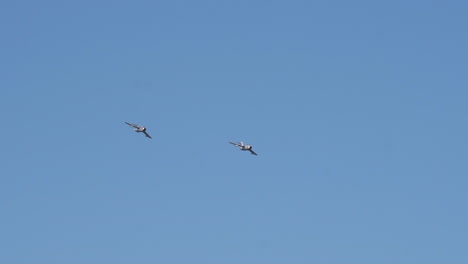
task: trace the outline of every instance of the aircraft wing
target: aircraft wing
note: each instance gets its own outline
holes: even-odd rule
[[[235,142],[229,142],[229,143],[234,145],[238,147],[243,145],[240,144]]]
[[[146,135],[145,136],[151,139],[152,138],[146,131],[142,132]]]
[[[138,125],[126,122],[125,121],[126,124],[135,128],[140,128],[140,126]]]

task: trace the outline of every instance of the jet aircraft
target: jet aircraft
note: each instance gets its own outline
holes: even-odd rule
[[[253,155],[257,155],[257,153],[252,150],[252,146],[247,144],[245,144],[242,142],[229,142],[229,143],[234,145],[235,146],[240,148],[240,150],[244,151],[248,151]]]
[[[124,122],[128,125],[135,128],[134,130],[135,132],[139,132],[139,133],[141,132],[145,134],[145,136],[151,139],[152,137],[146,132],[147,128],[143,126],[139,126],[139,125],[126,122]]]

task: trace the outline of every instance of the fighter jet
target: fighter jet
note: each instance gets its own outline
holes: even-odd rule
[[[242,142],[236,143],[238,142],[229,142],[229,143],[234,145],[235,146],[240,148],[240,150],[245,151],[251,151],[249,152],[253,155],[257,155],[257,153],[256,153],[252,150],[252,146],[250,145],[244,145],[244,143]]]
[[[147,130],[146,127],[140,126],[139,125],[126,122],[124,122],[128,125],[135,128],[134,131],[137,132],[141,132],[145,134],[145,136],[151,139],[151,136],[145,131]]]

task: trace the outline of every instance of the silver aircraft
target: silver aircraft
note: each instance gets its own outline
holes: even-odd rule
[[[135,128],[134,131],[137,132],[141,132],[145,134],[145,136],[151,139],[151,136],[145,131],[147,130],[146,127],[137,125],[138,124],[134,124],[126,122],[124,122],[128,125]]]
[[[256,155],[258,154],[256,153],[252,150],[252,146],[250,145],[246,145],[242,142],[229,142],[229,143],[234,145],[235,146],[240,148],[240,150],[245,151],[250,151],[251,154]]]

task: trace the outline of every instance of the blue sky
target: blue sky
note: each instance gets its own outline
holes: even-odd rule
[[[468,131],[468,39],[465,1],[166,1],[45,1],[3,1],[0,10],[1,48],[0,109],[2,113],[0,184],[0,263],[360,263],[468,263],[467,243]],[[239,151],[226,142],[241,140],[253,145],[258,157]],[[152,140],[132,131],[125,121],[147,126]]]

